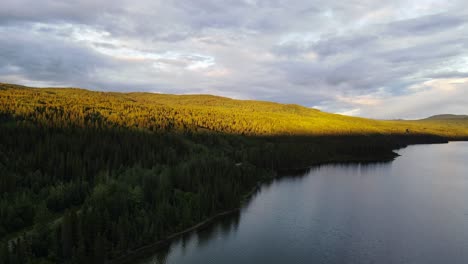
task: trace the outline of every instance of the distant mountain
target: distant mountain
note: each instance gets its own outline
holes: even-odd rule
[[[426,118],[426,120],[453,120],[464,119],[468,119],[468,115],[462,115],[446,114],[442,114],[440,115],[436,115]]]

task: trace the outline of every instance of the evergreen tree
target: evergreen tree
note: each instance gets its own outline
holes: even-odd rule
[[[62,255],[64,259],[70,259],[72,255],[73,243],[73,229],[71,217],[71,213],[70,212],[66,212],[63,217],[62,221],[61,230],[62,251]]]

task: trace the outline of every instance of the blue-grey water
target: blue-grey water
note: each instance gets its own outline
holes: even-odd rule
[[[371,263],[419,263],[424,264],[437,263],[468,264],[468,142],[458,142],[439,145],[423,145],[413,146],[397,151],[402,155],[392,162],[379,164],[329,165],[313,168],[302,176],[284,177],[262,186],[260,190],[239,213],[226,217],[209,228],[185,236],[140,263],[194,264],[305,263],[354,263],[358,264]]]

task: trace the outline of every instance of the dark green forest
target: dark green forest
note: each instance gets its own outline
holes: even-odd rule
[[[395,156],[392,150],[409,144],[443,142],[452,139],[466,139],[466,121],[452,124],[457,134],[453,136],[445,124],[421,122],[400,123],[394,129],[393,122],[385,123],[362,119],[349,119],[324,113],[330,122],[317,110],[262,102],[238,102],[233,100],[208,96],[188,98],[172,97],[156,98],[143,94],[102,93],[76,89],[35,89],[13,85],[1,84],[0,92],[0,263],[101,263],[112,262],[143,246],[163,240],[172,234],[186,229],[218,213],[239,207],[246,195],[262,181],[267,181],[285,171],[327,162],[359,162],[392,160]],[[321,134],[313,130],[313,119],[323,128]],[[337,127],[340,123],[361,125],[360,131],[351,126]],[[302,120],[295,131],[295,120]],[[368,129],[362,127],[366,122],[370,123]]]

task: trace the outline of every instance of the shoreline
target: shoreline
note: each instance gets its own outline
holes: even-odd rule
[[[136,260],[142,260],[147,255],[153,254],[176,239],[182,236],[201,229],[212,224],[220,218],[229,215],[242,209],[242,205],[257,191],[259,190],[262,183],[268,180],[272,180],[281,177],[285,174],[290,173],[305,171],[313,167],[332,164],[342,164],[365,163],[391,162],[400,155],[392,150],[391,153],[387,153],[379,157],[364,157],[360,158],[352,157],[344,157],[314,162],[311,162],[310,166],[299,168],[280,169],[273,171],[272,177],[260,181],[241,199],[239,207],[220,212],[184,230],[172,234],[165,238],[144,246],[135,249],[130,251],[124,255],[107,261],[110,264],[126,264],[131,263]],[[446,144],[450,142],[435,142],[430,144]],[[420,145],[417,143],[404,146],[398,149],[404,148],[410,145]]]
[[[155,242],[135,249],[130,251],[126,254],[114,259],[106,261],[110,264],[125,264],[132,263],[136,260],[143,260],[146,256],[148,257],[156,252],[176,239],[182,236],[201,229],[212,224],[220,218],[227,216],[242,209],[242,205],[258,190],[263,182],[285,176],[284,174],[302,172],[310,169],[314,167],[333,164],[355,164],[362,163],[366,164],[371,163],[390,162],[401,156],[394,151],[414,145],[437,144],[447,144],[451,142],[455,142],[468,141],[468,140],[449,140],[446,142],[420,143],[408,144],[397,148],[386,154],[380,157],[368,157],[356,158],[356,157],[348,159],[344,157],[321,161],[313,162],[309,166],[301,168],[278,169],[274,171],[272,177],[260,181],[241,199],[239,207],[220,212],[186,229],[170,235],[164,239]]]
[[[144,258],[144,255],[157,252],[158,250],[167,245],[174,240],[182,236],[201,229],[210,225],[220,218],[229,215],[242,209],[242,205],[257,191],[259,190],[261,182],[258,182],[248,193],[243,196],[240,206],[238,207],[220,212],[186,229],[175,233],[170,235],[164,239],[155,242],[135,249],[122,256],[112,260],[108,260],[107,263],[112,264],[126,264],[131,262],[136,259],[140,260]]]

